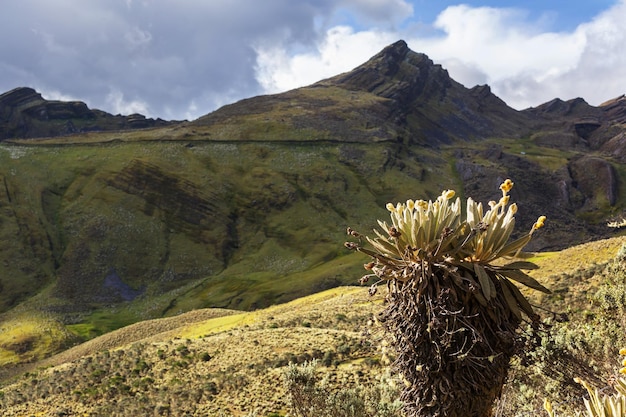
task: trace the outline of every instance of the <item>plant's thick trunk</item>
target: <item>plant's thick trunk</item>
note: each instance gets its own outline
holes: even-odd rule
[[[508,372],[510,359],[516,351],[516,330],[521,322],[508,308],[506,301],[500,295],[484,305],[475,298],[471,290],[464,292],[450,284],[450,279],[443,276],[432,276],[428,285],[408,283],[392,288],[388,298],[390,304],[381,315],[381,319],[393,336],[397,356],[394,365],[406,384],[402,397],[407,417],[491,417],[493,404],[500,395]]]

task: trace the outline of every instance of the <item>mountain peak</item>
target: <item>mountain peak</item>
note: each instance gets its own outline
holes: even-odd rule
[[[455,139],[466,139],[499,135],[519,136],[522,132],[526,117],[508,106],[491,92],[489,86],[478,86],[468,89],[451,78],[447,70],[435,63],[425,54],[412,51],[404,40],[399,40],[385,48],[366,62],[351,71],[320,82],[318,86],[334,86],[353,91],[364,91],[390,100],[391,118],[400,126],[406,129],[411,137],[420,142],[449,142]]]
[[[37,102],[44,102],[43,96],[33,89],[29,87],[18,87],[11,90],[0,95],[0,108],[7,107],[17,107],[25,105],[30,103]]]
[[[441,93],[441,90],[450,86],[452,81],[449,76],[447,71],[440,66],[435,64],[425,54],[417,53],[409,49],[406,41],[400,40],[385,48],[366,62],[348,73],[342,74],[324,81],[321,83],[330,83],[351,90],[364,90],[382,97],[394,99],[404,103],[412,101],[426,91],[429,84],[432,88],[430,93],[435,94]]]
[[[493,94],[488,86],[479,86],[470,90],[452,79],[442,66],[434,63],[427,55],[412,51],[404,40],[399,40],[383,49],[363,64],[350,71],[318,82],[309,86],[274,95],[253,97],[224,107],[196,120],[193,124],[217,126],[234,122],[241,133],[248,124],[257,125],[259,112],[267,112],[272,109],[263,129],[263,135],[268,135],[279,126],[282,136],[287,128],[296,137],[305,132],[318,138],[353,141],[389,141],[436,146],[441,143],[497,136],[519,137],[527,132],[527,116],[511,108]],[[236,137],[245,137],[249,134],[236,133]]]
[[[411,52],[407,44],[404,40],[400,40],[386,47],[380,52],[376,55],[370,59],[370,61],[379,60],[381,59],[387,62],[392,63],[399,63],[406,58],[407,54]]]

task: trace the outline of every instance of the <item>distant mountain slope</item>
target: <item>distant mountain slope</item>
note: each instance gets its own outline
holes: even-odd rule
[[[173,123],[158,119],[150,119],[138,114],[127,116],[114,116],[103,111],[89,109],[85,103],[78,101],[68,102],[44,100],[41,95],[31,88],[19,87],[0,95],[0,140],[14,138],[54,137],[93,131],[101,131],[165,126]]]
[[[412,52],[403,40],[389,46],[362,65],[349,72],[319,82],[310,86],[275,95],[254,97],[224,107],[197,120],[193,124],[238,129],[238,134],[233,135],[232,130],[224,131],[225,137],[244,139],[266,138],[268,134],[275,134],[274,130],[310,132],[309,139],[330,138],[337,140],[362,142],[383,140],[433,146],[441,143],[489,137],[518,137],[529,132],[533,126],[532,119],[508,106],[491,92],[489,86],[477,86],[469,90],[450,78],[447,71],[434,63],[425,55]],[[279,135],[285,139],[291,138],[288,133]],[[299,134],[292,134],[294,139],[303,136]],[[214,137],[221,138],[217,130]]]

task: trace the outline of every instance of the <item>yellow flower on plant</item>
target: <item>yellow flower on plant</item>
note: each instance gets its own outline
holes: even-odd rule
[[[509,192],[512,188],[514,184],[510,179],[506,179],[500,186],[500,189],[505,193]]]
[[[625,356],[626,356],[626,348],[622,348],[621,350],[620,348],[619,354]]]
[[[552,405],[549,399],[545,398],[547,399],[544,399],[544,409],[548,412],[549,416],[553,416],[553,410]]]
[[[626,368],[621,368],[619,371],[619,373],[626,375]]]
[[[387,203],[386,206],[387,210],[389,210],[391,212],[395,212],[396,210],[395,206],[391,203]]]
[[[447,190],[442,193],[442,194],[447,201],[455,196],[455,191],[453,190]]]
[[[540,216],[537,221],[533,226],[533,229],[538,229],[544,227],[544,223],[546,219],[546,216]]]
[[[407,200],[406,204],[409,210],[412,211],[415,207],[415,203],[412,199],[408,199],[410,200]]]

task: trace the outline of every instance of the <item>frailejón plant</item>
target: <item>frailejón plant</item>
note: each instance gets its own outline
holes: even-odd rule
[[[535,328],[539,327],[539,318],[528,301],[514,282],[545,292],[550,291],[523,271],[538,268],[534,264],[521,260],[501,260],[515,257],[530,240],[534,232],[544,225],[545,217],[541,216],[527,233],[514,240],[510,240],[515,224],[516,204],[508,204],[513,181],[507,180],[501,184],[502,196],[498,202],[491,201],[486,212],[481,204],[468,197],[464,216],[461,209],[461,201],[452,190],[445,190],[435,201],[409,200],[405,203],[387,204],[392,222],[378,221],[381,230],[374,230],[375,237],[365,237],[349,228],[348,233],[358,241],[346,242],[346,247],[370,255],[371,261],[363,266],[371,272],[361,279],[362,283],[375,280],[369,292],[374,293],[382,282],[388,287],[387,306],[379,317],[391,335],[396,354],[394,366],[406,384],[401,396],[406,416],[473,417],[489,416],[494,402],[500,395],[509,367],[510,357],[524,349],[526,337],[518,331],[522,321],[529,321]]]

